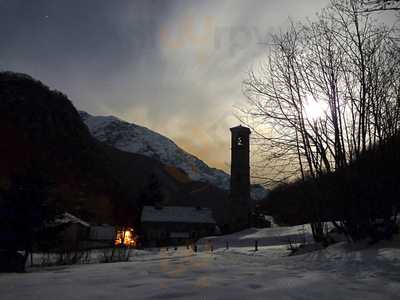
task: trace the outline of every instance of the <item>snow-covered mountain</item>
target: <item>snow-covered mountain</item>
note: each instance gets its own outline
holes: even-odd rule
[[[121,120],[113,116],[93,116],[85,112],[80,112],[82,119],[88,127],[92,135],[97,139],[120,150],[140,154],[151,157],[160,161],[165,164],[174,166],[185,171],[192,180],[197,181],[208,182],[223,189],[229,189],[229,175],[221,170],[210,167],[201,160],[180,148],[170,139],[147,128]]]
[[[82,111],[80,113],[82,119],[85,123],[94,137],[100,141],[123,151],[140,154],[151,157],[160,161],[165,164],[174,166],[184,171],[192,180],[196,181],[207,182],[220,188],[225,190],[229,190],[230,180],[230,176],[223,171],[215,168],[211,168],[200,159],[178,147],[172,140],[147,128],[131,123],[124,121],[113,116],[94,116]],[[265,197],[267,191],[257,184],[252,190],[252,198],[257,199]]]

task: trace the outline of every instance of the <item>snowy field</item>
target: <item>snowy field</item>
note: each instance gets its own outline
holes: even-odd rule
[[[289,239],[309,240],[309,230],[300,226],[289,228],[249,229],[233,235],[206,238],[199,242],[197,253],[182,247],[177,250],[155,249],[151,251],[138,251],[129,262],[52,267],[40,270],[32,269],[27,274],[0,274],[0,300],[15,299],[202,299],[387,299],[400,299],[400,241],[385,242],[368,248],[361,244],[349,246],[345,243],[338,243],[326,249],[288,257],[287,245],[283,243]],[[255,252],[253,242],[258,239],[259,251]],[[209,250],[213,244],[213,253]],[[227,240],[230,248],[226,249]]]

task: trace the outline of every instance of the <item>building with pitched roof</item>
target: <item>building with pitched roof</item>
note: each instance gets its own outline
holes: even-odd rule
[[[144,206],[141,217],[142,241],[147,245],[153,246],[172,245],[182,244],[194,241],[203,236],[212,235],[216,233],[216,222],[213,216],[212,210],[207,208],[184,206],[165,206],[158,205],[154,206]]]

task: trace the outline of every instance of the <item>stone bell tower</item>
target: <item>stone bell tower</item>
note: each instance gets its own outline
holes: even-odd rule
[[[250,205],[250,144],[249,140],[251,132],[249,128],[240,125],[229,129],[231,132],[231,169],[230,192],[230,199],[232,207],[232,223],[238,228],[242,227],[243,228],[247,226],[249,221]]]

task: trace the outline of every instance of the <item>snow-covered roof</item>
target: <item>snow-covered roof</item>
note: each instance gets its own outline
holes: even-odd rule
[[[178,206],[166,206],[157,208],[153,206],[144,206],[141,218],[141,222],[164,222],[193,223],[214,224],[216,223],[212,215],[212,211],[207,208],[188,207]]]
[[[58,225],[63,224],[73,223],[74,224],[79,224],[86,227],[90,227],[90,224],[69,213],[65,212],[54,220],[54,224]]]

